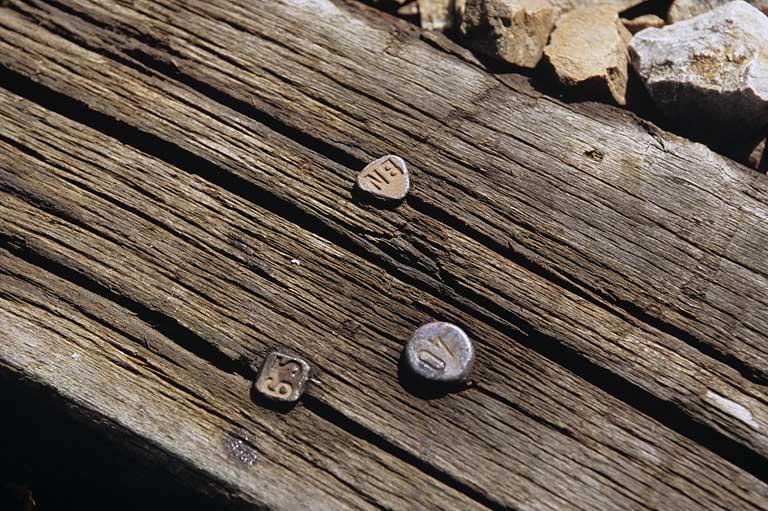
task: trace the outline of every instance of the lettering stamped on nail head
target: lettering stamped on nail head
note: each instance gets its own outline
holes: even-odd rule
[[[273,351],[267,357],[260,369],[255,384],[256,390],[267,398],[278,401],[291,402],[297,401],[303,392],[309,379],[310,367],[306,361],[300,358]]]
[[[370,163],[358,174],[356,184],[359,189],[379,199],[394,201],[398,201],[405,198],[410,188],[410,176],[405,161],[400,157],[393,155],[387,155]]]
[[[475,359],[474,346],[464,331],[455,325],[443,322],[434,322],[425,325],[416,330],[406,346],[404,354],[409,368],[417,375],[428,380],[440,382],[460,382],[465,381],[469,378]]]

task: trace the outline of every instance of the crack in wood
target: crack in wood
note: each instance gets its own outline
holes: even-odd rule
[[[477,295],[472,299],[477,303],[484,302],[481,308],[469,305],[459,297],[467,291],[448,286],[453,292],[446,296],[446,286],[433,287],[411,273],[402,271],[399,265],[376,256],[351,238],[343,237],[331,225],[319,228],[315,218],[269,192],[226,172],[215,164],[171,143],[93,110],[73,98],[61,95],[6,68],[0,68],[5,78],[6,87],[43,106],[100,131],[185,171],[192,169],[200,176],[246,199],[264,206],[290,221],[307,229],[367,260],[386,269],[405,282],[423,291],[448,301],[509,335],[520,338],[506,324],[493,317],[515,318],[515,316]],[[768,481],[768,472],[762,456],[722,435],[709,427],[687,418],[671,420],[667,412],[653,414],[654,410],[666,409],[662,401],[648,394],[642,399],[629,397],[641,389],[622,377],[591,362],[575,351],[562,345],[558,340],[542,334],[524,322],[519,325],[526,334],[540,340],[547,339],[551,349],[543,349],[544,343],[521,341],[528,346],[612,395],[635,407],[642,404],[646,398],[651,398],[655,405],[643,406],[647,413],[672,429],[692,439],[707,439],[706,447],[764,480]],[[428,206],[416,199],[414,204],[423,208],[426,213],[473,237],[478,236],[459,222],[455,222],[442,211]],[[524,259],[513,261],[550,280],[554,277]],[[570,285],[569,290],[590,301],[596,301],[579,288]],[[193,333],[199,349],[207,344]],[[232,365],[227,357],[219,359],[223,366]],[[563,286],[569,286],[566,280],[559,279],[553,283]],[[174,340],[185,335],[168,335]],[[490,314],[482,311],[496,309]],[[601,378],[595,378],[594,374],[602,374]],[[487,245],[487,239],[479,241]],[[444,289],[436,293],[434,289]]]
[[[23,96],[29,94],[33,100],[52,110],[58,109],[57,102],[62,101],[68,104],[61,113],[84,124],[89,125],[142,151],[155,155],[160,159],[185,171],[201,164],[206,170],[199,176],[253,202],[255,197],[265,198],[266,208],[295,224],[303,227],[329,241],[396,275],[403,281],[437,298],[447,298],[448,302],[453,304],[484,321],[491,322],[493,317],[499,315],[504,316],[499,306],[492,301],[486,303],[468,304],[458,296],[465,290],[455,284],[452,290],[445,289],[445,286],[431,284],[416,272],[403,271],[396,262],[397,258],[391,260],[376,254],[371,249],[374,245],[367,246],[353,237],[341,235],[336,225],[323,223],[320,228],[314,227],[318,219],[311,213],[296,209],[295,205],[268,192],[263,188],[254,186],[251,182],[240,179],[235,179],[217,164],[166,141],[162,138],[120,123],[94,110],[88,110],[82,102],[60,95],[44,89],[37,89],[43,99],[35,93],[30,94],[26,91],[22,91]],[[597,381],[599,386],[604,385],[607,392],[615,396],[617,391],[612,388],[613,381],[602,376],[596,378],[590,373],[594,365],[585,364],[586,359],[581,353],[574,355],[576,365],[583,374],[582,378],[588,381]],[[652,417],[664,422],[666,411],[654,409],[659,400],[656,396],[650,396],[654,405],[649,408]],[[542,335],[537,328],[524,321],[521,325],[523,332],[533,337]],[[620,380],[624,386],[619,385],[619,396],[634,392],[634,387],[627,391],[626,380],[608,370],[609,375]],[[695,423],[686,415],[683,420],[677,427],[684,429]],[[712,445],[719,444],[721,439],[718,432],[714,437],[708,437]],[[441,269],[440,278],[443,283],[451,280],[446,277],[446,271]],[[293,128],[282,134],[292,139],[291,132],[303,133]],[[574,289],[576,295],[589,300],[578,287]],[[502,320],[500,330],[509,332],[509,326]],[[557,348],[559,340],[543,336]],[[472,239],[476,239],[474,235],[465,228],[462,232]],[[241,190],[242,185],[253,192],[244,194]],[[535,343],[532,348],[540,353],[542,349]],[[242,105],[235,103],[234,109],[238,112]],[[758,457],[749,462],[754,465],[760,458]],[[598,300],[596,304],[602,307],[605,305]],[[514,331],[515,338],[519,338],[519,333]],[[647,397],[641,393],[641,401]],[[450,223],[455,223],[454,219],[449,219]],[[383,250],[393,250],[385,246]],[[24,80],[19,74],[16,78]],[[10,71],[5,75],[14,75]],[[752,466],[752,470],[761,470]],[[484,311],[490,306],[489,312]],[[558,351],[554,348],[548,351]],[[241,112],[249,116],[248,112]],[[270,117],[266,117],[268,123]],[[322,148],[318,151],[322,154]],[[765,474],[761,477],[765,480]],[[546,279],[550,280],[545,274]]]

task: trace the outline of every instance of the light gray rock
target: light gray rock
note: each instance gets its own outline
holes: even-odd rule
[[[668,12],[667,17],[668,23],[674,23],[692,18],[726,4],[731,0],[674,0]],[[768,0],[748,0],[748,3],[753,5],[764,13],[768,15]]]
[[[464,7],[460,27],[463,41],[465,45],[483,55],[502,60],[514,65],[529,68],[535,67],[539,61],[554,23],[556,12],[548,0],[467,0]]]
[[[768,123],[768,18],[753,6],[738,0],[692,19],[657,29],[649,28],[633,36],[629,47],[632,65],[637,72],[655,103],[666,116],[678,124],[680,129],[690,134],[734,138],[752,136]]]
[[[415,0],[415,4],[406,4],[406,0],[396,0],[399,4],[404,4],[397,13],[404,16],[415,16],[414,8],[419,10],[421,27],[430,30],[443,30],[460,23],[467,0]],[[599,6],[611,6],[620,12],[640,4],[647,0],[548,0],[552,7],[559,13],[564,13],[580,7]],[[767,2],[768,0],[755,0]]]
[[[622,22],[632,35],[646,28],[662,28],[665,24],[664,20],[658,16],[651,14],[646,14],[630,19],[622,19]]]
[[[628,78],[628,65],[627,44],[632,36],[621,22],[616,9],[609,5],[577,8],[563,15],[558,19],[550,40],[544,52],[547,60],[553,68],[560,82],[565,86],[598,98],[610,98],[619,105],[624,105]]]

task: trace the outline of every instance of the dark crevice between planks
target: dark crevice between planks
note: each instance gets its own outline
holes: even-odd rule
[[[407,463],[417,468],[426,474],[446,485],[460,492],[492,510],[506,510],[513,509],[492,499],[487,495],[474,489],[447,473],[424,461],[407,451],[393,444],[384,438],[344,415],[337,410],[313,396],[306,395],[301,399],[305,406],[316,415],[340,427],[346,432]]]
[[[565,278],[554,273],[525,255],[499,243],[490,237],[481,233],[447,212],[413,197],[408,197],[408,204],[421,213],[437,220],[496,252],[521,267],[557,285],[613,314],[618,312],[605,304],[609,303],[631,317],[684,342],[704,355],[730,367],[750,382],[762,385],[768,384],[768,374],[746,363],[733,354],[725,353],[698,339],[694,335],[644,311],[633,303],[619,300],[572,277]],[[132,51],[131,55],[144,65],[187,86],[210,99],[252,119],[315,153],[351,169],[362,169],[367,163],[342,149],[295,128],[247,103],[181,72],[175,68],[139,51]]]
[[[616,308],[633,318],[682,341],[706,356],[726,365],[751,382],[760,385],[768,385],[768,374],[763,369],[750,365],[732,354],[721,351],[690,333],[645,311],[632,302],[620,300],[570,275],[567,279],[552,272],[523,254],[501,245],[496,241],[472,228],[444,211],[425,203],[418,203],[410,199],[408,203],[422,213],[432,217],[457,230],[515,263],[613,314],[617,313]],[[139,50],[129,50],[128,54],[133,60],[90,45],[80,37],[68,31],[49,27],[58,35],[101,55],[124,64],[141,73],[152,70],[181,83],[212,100],[254,120],[316,153],[351,169],[362,169],[366,162],[338,147],[291,126],[254,106],[181,72],[173,66],[157,59]],[[76,11],[53,0],[47,0],[47,3],[71,16],[77,17],[88,23],[104,28],[108,28],[85,13]],[[152,46],[159,46],[164,51],[172,53],[171,49],[137,31],[131,30],[126,36]],[[364,4],[371,6],[368,0],[345,0],[341,3],[347,8],[356,8]],[[438,51],[450,53],[443,46],[432,44]],[[210,167],[211,163],[193,155]],[[381,9],[382,5],[372,5],[377,9]],[[27,16],[25,12],[15,9],[21,14]],[[606,303],[611,304],[614,308],[606,307]],[[178,150],[177,146],[164,142]]]
[[[189,352],[207,361],[218,369],[231,374],[237,374],[250,381],[254,379],[255,373],[248,359],[233,360],[196,333],[180,324],[174,319],[160,312],[154,311],[131,299],[115,293],[90,277],[26,248],[21,240],[0,234],[0,247],[23,260],[55,275],[67,281],[113,302],[135,314],[140,319]],[[302,399],[302,404],[311,412],[342,430],[411,465],[433,478],[493,510],[507,509],[504,505],[463,483],[447,473],[425,462],[360,424],[347,417],[319,399],[306,393]]]
[[[768,464],[763,457],[747,447],[688,416],[672,402],[664,401],[613,372],[594,363],[575,350],[544,334],[489,299],[473,294],[471,299],[478,307],[447,296],[392,262],[375,256],[353,239],[285,200],[223,169],[211,162],[159,137],[91,109],[80,101],[56,92],[0,65],[0,81],[6,89],[39,105],[105,134],[144,153],[159,159],[185,172],[195,174],[239,197],[262,207],[387,271],[402,281],[442,300],[483,321],[611,395],[682,435],[698,443],[737,466],[768,483]],[[144,319],[186,349],[204,358],[226,372],[236,373],[250,379],[253,371],[246,361],[233,361],[200,336],[180,325],[176,320],[116,294],[73,270],[59,266],[62,276],[83,287],[89,288],[131,310],[143,310]],[[601,304],[580,288],[552,274],[522,255],[514,255],[511,249],[492,243],[506,257],[514,256],[514,262],[594,303]],[[485,246],[490,242],[456,218],[425,203],[409,199],[409,204],[424,214],[464,233]],[[40,257],[20,251],[18,247],[14,253],[28,260]],[[272,119],[267,113],[258,113],[268,127]],[[326,143],[307,146],[312,151],[321,151]],[[344,161],[357,165],[358,159],[348,154]],[[237,108],[240,100],[230,99],[229,104]],[[529,335],[527,339],[522,338],[516,326]],[[510,322],[506,323],[493,318],[494,313]],[[288,128],[283,131],[287,136],[295,130]],[[453,282],[453,289],[459,292],[460,286]],[[47,260],[43,258],[37,262],[47,265]],[[372,430],[369,434],[379,438]]]
[[[735,355],[721,351],[690,333],[645,311],[632,302],[620,300],[570,275],[566,278],[554,273],[524,254],[502,245],[446,212],[424,202],[409,198],[409,204],[421,213],[434,218],[498,253],[516,264],[613,314],[617,314],[618,309],[632,318],[680,340],[701,353],[733,369],[750,382],[760,385],[768,385],[768,373],[743,361]],[[55,33],[107,58],[117,61],[141,73],[151,70],[181,83],[212,100],[252,119],[315,153],[351,169],[362,169],[367,163],[345,150],[294,127],[242,100],[238,99],[203,82],[181,72],[173,66],[136,49],[127,52],[131,59],[94,47],[72,32],[50,27]],[[212,182],[210,168],[215,165],[172,144],[163,141],[166,147],[187,153],[185,160],[194,159],[197,163],[204,162],[200,175]],[[72,16],[78,17],[88,23],[105,28],[100,22],[81,12],[73,10],[53,0],[47,0],[48,4]],[[139,32],[132,31],[124,35],[152,46],[159,46],[164,51],[172,53],[170,49]],[[229,175],[230,185],[255,187],[244,180]],[[370,3],[360,0],[343,0],[343,4],[348,8]],[[270,201],[281,201],[285,212],[296,207],[272,195]],[[108,119],[138,132],[135,128],[116,120]],[[447,52],[446,48],[432,44],[438,51]],[[327,228],[322,236],[328,238],[332,229]],[[285,214],[280,215],[296,223],[302,224]],[[142,136],[155,137],[140,131]],[[21,14],[27,16],[23,11],[16,10]],[[187,169],[195,167],[181,165]],[[238,189],[225,186],[228,190]]]
[[[139,31],[132,27],[122,25],[120,26],[108,27],[87,13],[81,11],[77,11],[70,7],[55,0],[40,0],[40,3],[44,3],[69,16],[77,17],[89,24],[102,28],[121,33],[149,46],[160,46],[160,42],[149,35]],[[35,16],[25,11],[17,4],[8,3],[2,0],[0,5],[10,9],[25,17],[34,21],[40,22],[40,20],[36,20]],[[62,37],[67,38],[71,33],[56,25],[46,24],[45,28]],[[103,53],[98,49],[90,45],[82,38],[78,38],[77,44],[97,53]],[[118,55],[112,55],[109,57],[115,60],[130,67],[135,68],[134,64]],[[23,3],[30,7],[37,8],[34,4],[37,0],[19,0]],[[173,49],[163,46],[164,50],[174,55]]]
[[[0,508],[4,511],[21,511],[25,507],[13,507],[3,490],[10,486],[27,487],[40,510],[83,511],[154,509],[216,509],[238,511],[265,509],[237,499],[235,491],[226,482],[212,477],[107,417],[80,406],[59,394],[58,390],[36,381],[19,377],[15,370],[0,363],[0,407],[3,419],[0,424]]]
[[[606,311],[623,319],[633,319],[681,341],[704,355],[721,363],[736,371],[744,378],[754,384],[763,385],[768,384],[768,375],[763,371],[746,363],[733,354],[723,352],[701,340],[692,334],[674,325],[648,313],[634,303],[622,300],[592,287],[572,275],[564,276],[555,273],[538,262],[532,257],[520,251],[504,245],[445,211],[415,197],[411,197],[408,204],[421,213],[435,219],[501,255],[515,264]]]
[[[648,313],[634,303],[621,300],[592,287],[570,275],[566,278],[554,273],[524,254],[502,245],[490,237],[481,233],[447,212],[410,196],[407,203],[421,213],[439,221],[498,253],[514,263],[568,291],[613,314],[618,312],[605,304],[610,304],[631,317],[684,342],[704,355],[724,364],[733,369],[750,382],[761,385],[768,385],[768,373],[745,362],[732,354],[721,351],[682,329]],[[246,102],[231,96],[222,91],[181,72],[175,68],[135,49],[130,54],[145,66],[181,83],[212,100],[248,117],[310,150],[324,157],[351,169],[361,169],[368,163],[342,149],[291,126]]]
[[[246,102],[226,94],[205,83],[179,72],[173,65],[161,61],[138,49],[127,50],[126,54],[131,58],[94,46],[75,34],[59,27],[46,25],[46,29],[90,51],[115,61],[143,74],[151,70],[164,76],[178,81],[209,98],[268,127],[272,131],[280,134],[315,152],[349,168],[362,168],[366,163],[329,143],[292,127],[276,118]],[[102,29],[114,29],[117,27],[107,26],[83,12],[77,11],[54,0],[44,0],[52,7]],[[124,31],[123,35],[173,55],[174,51],[166,45],[136,30]],[[19,9],[14,4],[9,7],[29,19],[29,14]]]
[[[227,373],[238,374],[249,379],[255,375],[246,360],[235,361],[220,351],[215,346],[167,315],[150,309],[124,296],[118,294],[86,275],[33,251],[27,247],[23,239],[0,234],[0,247],[23,260],[78,286],[113,302],[136,315],[140,319],[187,351],[207,361],[217,368]],[[67,217],[59,217],[66,221]],[[138,343],[138,339],[133,339]]]
[[[725,353],[699,339],[691,333],[650,314],[634,303],[622,300],[615,300],[612,304],[626,312],[633,317],[658,330],[681,340],[701,353],[735,370],[744,378],[752,383],[764,386],[768,385],[768,375],[765,371],[746,363],[731,353]]]
[[[144,52],[137,50],[132,50],[128,53],[140,63],[170,79],[178,81],[196,92],[253,120],[309,150],[343,166],[352,169],[361,169],[368,163],[341,149],[310,134],[293,127],[266,112],[260,110],[253,105],[230,95],[190,76],[181,72],[173,66],[158,60]]]
[[[183,241],[199,249],[209,249],[226,258],[238,264],[245,266],[257,275],[267,280],[278,287],[284,287],[284,283],[274,278],[268,269],[256,264],[245,261],[230,253],[216,247],[209,246],[189,236],[182,236],[178,232],[170,230],[166,225],[147,213],[91,187],[80,183],[72,183],[78,187],[94,195],[105,201],[116,205],[127,212],[175,236],[181,237]],[[58,216],[98,236],[98,232],[94,231],[90,226],[83,223],[63,208],[46,198],[26,190],[23,183],[18,180],[14,175],[0,168],[0,190],[5,190],[42,209]],[[45,157],[33,149],[5,136],[0,131],[0,140],[14,147],[18,150],[40,161],[45,162],[66,172],[66,168],[55,162],[51,162]]]

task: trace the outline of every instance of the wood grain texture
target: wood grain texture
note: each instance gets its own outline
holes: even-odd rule
[[[414,196],[499,245],[609,302],[682,331],[762,382],[768,369],[764,339],[766,326],[761,311],[766,270],[759,249],[764,243],[765,179],[709,151],[705,147],[659,132],[628,113],[600,105],[564,105],[535,91],[522,77],[497,78],[449,54],[437,53],[404,23],[351,13],[346,4],[327,1],[269,3],[254,16],[247,2],[123,2],[107,6],[85,0],[62,2],[97,24],[79,24],[77,15],[62,24],[60,11],[49,17],[58,30],[77,27],[70,36],[109,50],[136,56],[145,53],[188,78],[270,114],[280,121],[363,161],[395,148],[419,173],[421,183]],[[46,19],[40,11],[32,10],[37,19]]]
[[[656,322],[647,322],[584,288],[560,268],[551,271],[529,249],[516,253],[516,236],[492,237],[488,221],[503,229],[519,224],[520,214],[503,213],[505,207],[497,203],[493,212],[480,202],[497,200],[497,195],[521,190],[528,181],[509,177],[510,167],[496,169],[468,182],[480,169],[455,169],[443,153],[454,150],[456,139],[445,139],[445,148],[438,154],[433,143],[418,146],[442,163],[433,179],[422,166],[417,166],[416,187],[407,210],[384,213],[363,208],[348,197],[352,170],[284,140],[252,119],[262,110],[241,112],[220,109],[226,94],[212,91],[243,91],[248,83],[252,94],[284,93],[287,85],[269,80],[273,72],[257,66],[260,57],[271,69],[290,55],[270,53],[274,43],[241,31],[230,36],[239,41],[237,57],[251,59],[225,81],[222,74],[231,65],[210,50],[208,41],[194,35],[213,29],[214,20],[177,6],[160,21],[113,6],[108,10],[94,4],[72,4],[86,13],[79,17],[33,2],[40,10],[33,11],[36,23],[50,22],[59,31],[103,53],[92,52],[21,21],[6,36],[6,63],[47,85],[81,99],[94,108],[175,143],[218,167],[209,173],[232,172],[233,186],[253,186],[313,216],[320,225],[333,231],[337,239],[353,243],[359,253],[374,254],[381,265],[480,315],[487,321],[498,323],[539,343],[542,336],[635,384],[662,400],[673,402],[694,418],[763,455],[767,453],[765,386],[746,380],[753,373],[737,374],[725,361],[713,360],[690,333],[671,331]],[[627,144],[615,153],[654,155],[652,170],[677,163],[680,158],[691,158],[698,151],[711,161],[712,174],[733,175],[732,193],[740,182],[764,181],[695,144],[651,134],[613,109],[613,126],[642,131],[647,144],[641,152],[628,135],[602,133],[606,142]],[[561,186],[580,186],[563,197],[575,200],[572,213],[581,216],[586,204],[625,204],[626,210],[642,211],[636,198],[597,199],[592,194],[618,189],[604,183],[608,179],[634,179],[637,173],[621,166],[611,168],[603,155],[601,164],[558,179]],[[328,101],[304,105],[298,96],[259,105],[269,114],[294,123],[317,122],[317,131],[306,127],[305,145],[322,144],[310,137],[347,115],[340,107],[329,113]],[[657,246],[665,252],[656,258],[644,257],[657,268],[656,277],[670,281],[682,273],[667,266],[676,260],[667,237],[671,230],[650,224],[648,229],[635,228],[644,219],[630,219],[635,227],[622,229],[623,235],[633,232],[635,246]],[[194,79],[205,79],[215,90],[195,81],[195,88],[172,82],[149,68],[136,56],[144,50],[180,69],[183,52],[207,52],[197,56]],[[588,244],[585,237],[581,248],[592,252],[611,235],[619,219],[604,223],[607,212],[591,212]],[[513,100],[532,108],[531,115],[556,103],[545,97],[523,97],[496,83],[493,101],[503,106]],[[456,70],[446,91],[475,82],[475,90],[493,79],[474,68],[451,61]],[[406,110],[390,94],[385,99],[395,106],[371,127],[397,121],[408,131],[415,119],[405,120]],[[552,200],[539,198],[529,204],[538,209],[539,221],[550,222],[559,215]],[[353,111],[366,105],[381,111],[385,102],[346,97]],[[479,161],[485,161],[487,141],[476,148],[464,143],[464,158],[476,151]],[[360,39],[383,36],[352,18],[348,22],[365,30]],[[536,193],[552,194],[556,187],[540,182],[531,185]],[[575,122],[576,114],[561,105],[556,117]],[[398,145],[419,163],[424,155],[409,152],[413,139]],[[594,118],[581,115],[585,126],[573,131],[597,129]],[[184,33],[174,28],[187,20],[199,28]],[[531,145],[520,158],[545,158]],[[300,87],[311,91],[322,78],[322,73]],[[564,223],[555,229],[563,236],[571,236],[573,230]],[[411,41],[418,52],[435,52],[428,45]],[[224,25],[217,33],[220,39],[235,30]],[[329,8],[335,17],[352,16],[335,7]],[[493,138],[499,149],[510,147],[505,139]],[[126,66],[104,58],[118,53]],[[597,336],[584,335],[585,318]],[[432,126],[424,132],[441,134],[447,128]],[[562,144],[561,134],[549,134],[551,143]],[[665,193],[682,186],[666,180]],[[555,248],[541,245],[540,253],[556,254]],[[338,86],[326,88],[330,94],[349,91]],[[713,292],[717,299],[730,295],[736,284],[727,292]],[[660,144],[678,149],[653,153]],[[544,169],[538,177],[547,178],[558,173]],[[524,221],[538,233],[544,229],[532,221]],[[665,177],[679,182],[679,169],[674,177],[667,168]],[[411,83],[398,83],[397,89],[408,92]],[[125,38],[141,26],[144,35]],[[314,104],[320,116],[308,122]],[[435,243],[432,233],[453,243]],[[312,65],[323,67],[327,58],[317,58]],[[664,237],[664,244],[646,238],[652,235]],[[339,140],[339,135],[325,134],[323,140]],[[495,177],[507,179],[491,190]],[[367,143],[383,135],[359,137]],[[356,129],[345,124],[348,139]],[[264,148],[266,141],[283,149]],[[599,151],[586,158],[594,164]],[[291,70],[291,76],[300,76],[301,68]],[[426,107],[409,106],[417,114]],[[377,112],[357,116],[369,119]],[[589,268],[583,260],[579,271]],[[744,309],[752,306],[736,300]],[[307,106],[300,113],[295,105]],[[522,170],[512,166],[515,176]],[[718,195],[707,191],[710,200]],[[447,104],[445,99],[430,104]],[[533,232],[522,236],[532,240]],[[762,210],[749,206],[751,213]],[[291,12],[301,12],[302,4]]]
[[[402,461],[379,450],[302,407],[287,415],[255,408],[248,398],[250,383],[241,376],[220,371],[201,358],[183,350],[129,310],[0,250],[0,338],[2,342],[1,365],[22,375],[32,375],[74,405],[88,410],[95,420],[113,421],[112,429],[124,429],[141,439],[139,443],[147,451],[158,450],[165,452],[165,463],[177,467],[190,464],[181,483],[195,486],[195,490],[221,494],[240,504],[257,503],[271,509],[346,509],[417,508],[452,509],[457,505],[467,509],[483,509],[480,505]],[[123,439],[131,435],[118,431],[112,434]],[[381,474],[381,480],[369,474]]]
[[[125,339],[113,342],[158,364],[185,367],[193,363],[203,366],[196,374],[173,373],[166,379],[193,388],[203,399],[238,403],[214,414],[215,439],[242,430],[260,451],[282,449],[261,437],[272,429],[284,442],[328,443],[328,438],[315,438],[317,425],[301,414],[288,421],[247,403],[247,382],[231,372],[239,360],[259,359],[271,346],[286,346],[307,355],[321,371],[309,394],[353,419],[497,505],[534,509],[561,508],[662,508],[670,501],[684,510],[704,507],[758,509],[768,500],[766,485],[725,462],[703,448],[660,425],[474,319],[397,280],[371,265],[272,213],[204,181],[4,92],[2,96],[2,235],[13,252],[40,256],[45,267],[70,269],[87,285],[178,322],[202,347],[185,338],[168,340],[131,314],[108,308],[107,301],[22,262],[6,261],[1,265],[14,279],[25,280],[38,273],[35,284],[100,323],[113,324]],[[397,358],[409,330],[433,317],[448,318],[464,324],[481,343],[477,386],[466,393],[427,401],[404,393],[397,380]],[[133,421],[157,422],[174,415],[173,401],[158,404],[148,399],[140,414],[108,407],[104,412],[154,440],[163,434]],[[192,463],[207,471],[220,465],[223,456],[185,447]],[[367,470],[408,496],[407,487],[398,477],[380,468]],[[364,489],[377,502],[408,510],[410,504]],[[230,478],[230,484],[244,485],[242,498],[263,502],[251,486]],[[468,508],[447,491],[444,506]],[[276,419],[259,428],[241,418],[243,414],[258,420]],[[221,374],[237,383],[225,392],[219,389]],[[17,370],[40,372],[37,364],[15,363]],[[341,478],[354,486],[355,465]],[[335,466],[310,469],[327,478]],[[204,358],[200,361],[176,346],[176,342]],[[179,454],[183,445],[171,444],[165,448]],[[84,385],[98,389],[105,386],[86,379]],[[65,343],[63,353],[81,352]],[[297,502],[305,503],[315,498],[310,492]],[[722,476],[734,483],[722,489]],[[102,407],[117,398],[108,394]],[[291,257],[302,261],[301,267],[290,263]],[[51,383],[66,388],[66,380]],[[74,386],[72,396],[85,391]]]
[[[730,359],[702,354],[691,339],[620,307],[576,278],[570,266],[560,272],[557,250],[546,265],[517,238],[499,234],[520,221],[500,204],[525,186],[509,156],[485,154],[509,149],[507,134],[475,146],[466,140],[462,154],[501,165],[496,171],[466,170],[450,157],[461,129],[432,119],[429,132],[411,133],[426,118],[422,108],[456,104],[470,85],[486,87],[494,79],[466,63],[414,39],[396,39],[395,59],[403,66],[445,58],[443,99],[404,105],[380,82],[392,79],[405,96],[416,87],[405,71],[369,80],[358,64],[333,60],[358,46],[379,42],[388,32],[328,2],[265,3],[262,20],[282,22],[287,35],[297,29],[287,14],[314,9],[321,19],[309,29],[303,46],[338,33],[321,18],[332,14],[354,29],[312,64],[324,69],[311,84],[300,84],[305,68],[292,69],[294,84],[275,78],[274,70],[302,53],[269,54],[280,44],[210,19],[211,3],[171,5],[174,16],[156,20],[162,2],[113,5],[66,3],[80,15],[39,2],[16,2],[0,12],[0,63],[81,103],[24,87],[5,84],[100,131],[92,130],[9,93],[0,94],[0,237],[11,254],[4,254],[3,313],[11,326],[0,362],[66,390],[65,396],[123,424],[212,479],[213,492],[233,491],[235,499],[276,508],[335,507],[579,509],[760,509],[766,507],[766,484],[746,472],[763,473],[754,461],[735,468],[726,438],[759,461],[765,453],[766,395],[759,378]],[[456,320],[479,342],[477,385],[463,393],[430,400],[404,392],[397,375],[399,351],[411,330],[431,318]],[[268,450],[298,446],[286,456],[305,472],[299,501],[290,501],[283,478],[291,474],[280,455],[268,455],[263,467],[243,475],[227,466],[220,442],[188,450],[160,427],[179,405],[173,384],[196,388],[212,425],[202,438],[223,438],[235,425]],[[321,370],[305,406],[281,417],[247,402],[248,364],[278,345],[300,351]],[[398,210],[380,210],[360,203],[350,192],[357,165],[378,149],[398,147],[396,128],[414,137],[402,149],[418,170],[413,196]],[[92,362],[98,374],[82,380],[54,376],[28,334],[60,319],[30,297],[27,273],[55,306],[78,313],[45,337],[64,354],[79,336],[129,348],[128,360]],[[137,353],[157,366],[181,367],[161,385],[152,380],[117,388],[148,393],[148,417],[114,404],[120,395],[93,397]],[[557,108],[562,121],[587,128],[610,121],[615,129],[641,129],[611,109],[589,117],[528,90],[523,95],[497,83],[489,96],[503,106],[514,100],[545,116]],[[738,185],[756,179],[699,147],[659,134],[666,151],[645,148],[664,166],[700,151]],[[590,178],[611,179],[611,169],[595,165],[560,185],[584,187],[574,200],[606,206]],[[327,87],[325,100],[280,95],[316,92],[328,77],[360,80],[355,89]],[[228,59],[249,59],[236,74],[208,46],[227,37]],[[552,208],[524,228],[551,236],[542,224],[563,218]],[[593,227],[598,247],[613,230]],[[549,166],[548,156],[535,146],[525,150]],[[691,439],[696,421],[706,424],[708,434]],[[636,154],[635,140],[619,138],[628,155]],[[545,149],[558,142],[544,129]],[[73,321],[85,332],[66,335]],[[638,243],[651,227],[632,234]],[[558,240],[573,234],[561,225]],[[579,270],[601,279],[587,264]],[[351,443],[334,459],[332,450]]]

